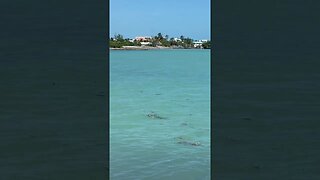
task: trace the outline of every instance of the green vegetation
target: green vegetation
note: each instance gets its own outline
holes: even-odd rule
[[[191,48],[195,48],[194,44],[194,40],[188,37],[180,36],[180,39],[170,38],[169,39],[169,35],[165,35],[165,37],[162,33],[158,33],[158,34],[150,39],[146,41],[149,42],[148,46],[154,46],[152,47],[161,46],[167,47],[182,48],[187,49]],[[112,38],[110,38],[109,45],[112,48],[121,48],[124,46],[141,46],[141,42],[134,40],[134,41],[127,39],[125,39],[122,35],[118,34],[117,34]],[[211,47],[211,43],[210,41],[202,43],[202,46],[196,47],[199,48],[210,49]]]
[[[204,42],[202,45],[203,48],[206,49],[210,49],[211,47],[211,42],[209,40],[208,42]]]
[[[175,41],[174,37],[169,39],[169,35],[166,35],[163,37],[162,33],[158,33],[158,35],[153,37],[152,40],[152,46],[156,46],[159,45],[166,47],[170,47],[185,48],[193,48],[193,39],[189,38],[184,38],[184,36],[182,36],[181,35],[180,40]]]
[[[124,46],[141,46],[140,42],[134,41],[135,42],[130,42],[129,39],[124,39],[122,35],[118,34],[113,37],[115,38],[110,38],[109,45],[112,48],[120,48]]]

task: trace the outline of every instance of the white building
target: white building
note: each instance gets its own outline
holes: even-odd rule
[[[147,45],[151,45],[153,43],[149,42],[141,42],[139,43],[143,46]]]
[[[136,39],[134,40],[142,42],[147,42],[151,41],[152,37],[148,36],[139,36],[134,38]]]
[[[198,40],[196,41],[194,41],[193,44],[195,48],[202,47],[203,42]]]
[[[195,48],[202,47],[202,44],[206,42],[208,42],[208,40],[197,40],[193,42],[193,44]]]

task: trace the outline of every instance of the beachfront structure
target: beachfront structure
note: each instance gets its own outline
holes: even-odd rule
[[[194,47],[197,48],[202,48],[202,44],[206,42],[208,42],[208,40],[197,40],[193,42]]]
[[[179,38],[174,38],[174,41],[178,42],[179,41],[183,41]]]
[[[150,42],[152,38],[153,37],[147,36],[139,36],[134,38],[136,39],[134,40],[141,42]]]
[[[196,42],[193,42],[194,47],[197,48],[202,47],[203,42],[199,41],[194,41]]]
[[[142,46],[151,45],[153,43],[149,42],[142,42],[144,41],[140,42],[140,43]]]

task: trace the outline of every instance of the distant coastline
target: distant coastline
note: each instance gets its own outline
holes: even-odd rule
[[[187,49],[200,49],[198,48],[186,48],[172,47],[156,46],[158,47],[144,46],[124,46],[120,48],[115,48],[111,47],[108,49],[113,50],[161,50],[176,49],[186,50]]]
[[[180,38],[175,37],[169,38],[169,36],[167,35],[163,36],[162,33],[158,33],[158,35],[151,37],[153,36],[138,36],[133,39],[128,38],[124,38],[121,34],[116,34],[112,39],[112,36],[109,40],[109,46],[111,50],[145,50],[168,49],[209,49],[211,48],[211,44],[210,40],[204,40],[206,39],[198,40],[194,40],[190,38],[182,36],[180,36]]]
[[[114,48],[110,47],[111,50],[147,50],[162,49],[173,49],[169,47],[157,46],[158,47],[145,46],[124,46],[119,48]]]

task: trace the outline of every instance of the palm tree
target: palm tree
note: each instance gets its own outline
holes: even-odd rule
[[[159,39],[163,39],[163,37],[161,33],[158,33],[158,37]]]
[[[123,40],[123,36],[119,34],[115,34],[114,36],[114,40],[115,39],[118,41],[122,41]]]

